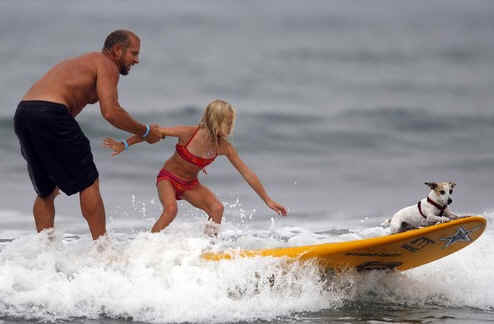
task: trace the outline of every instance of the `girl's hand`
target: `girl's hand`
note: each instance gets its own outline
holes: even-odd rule
[[[268,207],[269,207],[272,209],[278,214],[282,216],[286,216],[287,214],[285,207],[272,200],[268,200],[266,203]]]
[[[115,156],[125,150],[125,147],[123,143],[117,141],[112,138],[105,138],[103,143],[105,147],[106,147],[112,150],[113,151],[112,156]]]

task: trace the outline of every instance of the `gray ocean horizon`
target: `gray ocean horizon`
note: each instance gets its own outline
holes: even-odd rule
[[[164,125],[197,124],[207,103],[219,97],[236,106],[238,118],[232,140],[243,160],[256,172],[272,197],[289,208],[289,216],[282,219],[271,212],[225,159],[218,159],[200,179],[225,203],[225,234],[259,248],[279,244],[308,244],[332,239],[340,240],[377,233],[379,224],[402,207],[416,203],[428,193],[425,181],[456,181],[452,210],[460,214],[481,215],[493,220],[494,144],[494,72],[494,8],[490,1],[332,1],[194,1],[180,2],[64,1],[37,2],[21,1],[0,3],[1,67],[0,158],[0,261],[0,318],[4,323],[40,320],[123,323],[129,320],[148,322],[230,322],[247,321],[275,323],[310,322],[443,322],[457,323],[493,321],[494,296],[476,285],[463,296],[450,287],[455,283],[467,290],[469,277],[479,282],[488,279],[488,267],[493,261],[486,247],[493,237],[489,227],[483,237],[459,256],[408,275],[394,277],[390,288],[382,277],[346,278],[329,292],[306,272],[297,274],[313,285],[301,287],[300,302],[283,302],[285,294],[295,294],[296,290],[219,302],[224,307],[216,314],[199,305],[192,314],[167,314],[153,303],[146,314],[145,302],[127,301],[126,307],[111,308],[104,292],[89,294],[81,303],[57,308],[50,304],[49,290],[31,290],[32,267],[40,267],[48,278],[57,273],[78,278],[89,273],[84,266],[98,267],[81,252],[89,248],[88,229],[80,213],[78,195],[58,197],[56,224],[64,256],[53,254],[58,273],[17,259],[39,254],[31,212],[34,195],[13,129],[12,120],[17,104],[30,86],[58,61],[87,52],[100,50],[107,34],[118,28],[132,29],[141,39],[140,63],[119,81],[119,102],[136,120]],[[152,250],[156,240],[167,242],[163,259],[189,264],[179,254],[198,250],[198,225],[206,218],[189,206],[182,204],[173,228],[157,240],[145,235],[161,210],[155,187],[155,178],[164,161],[173,153],[176,140],[168,138],[155,145],[139,144],[114,159],[102,146],[104,137],[124,138],[129,135],[116,129],[102,118],[97,104],[86,106],[77,119],[91,143],[100,178],[110,234],[137,260],[140,254],[128,251],[137,243]],[[56,279],[47,279],[47,285],[58,287],[68,294],[85,296],[80,287],[60,288]],[[257,299],[274,305],[272,310],[252,308],[252,316],[247,312]],[[9,286],[13,268],[31,273]],[[115,293],[110,282],[119,276],[105,272],[105,292]],[[219,281],[205,296],[217,296],[219,286],[238,287]],[[458,269],[439,286],[441,270]],[[397,294],[404,292],[403,281],[416,288],[401,300]],[[23,290],[32,293],[26,302],[11,297]],[[192,275],[173,279],[185,286],[197,278]],[[251,267],[262,274],[270,267],[262,262]],[[122,288],[138,277],[117,281]],[[217,269],[215,274],[227,277],[230,270]],[[167,306],[181,307],[161,295]],[[135,295],[143,299],[147,292],[139,290]],[[369,280],[376,283],[371,289],[364,284]],[[241,273],[249,266],[236,265]],[[67,298],[52,297],[59,303]]]

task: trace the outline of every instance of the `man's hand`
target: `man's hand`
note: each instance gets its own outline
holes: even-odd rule
[[[150,129],[149,134],[143,139],[150,144],[156,143],[162,139],[162,136],[159,130],[159,125],[155,124],[150,125]]]

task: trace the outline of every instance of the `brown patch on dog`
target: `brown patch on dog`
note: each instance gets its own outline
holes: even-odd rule
[[[429,189],[435,190],[437,188],[438,184],[434,182],[425,182],[424,184],[428,186],[429,187],[431,188]]]
[[[440,194],[440,191],[443,190],[447,191],[448,185],[452,190],[456,185],[456,183],[452,182],[438,182],[440,183],[432,182],[426,182],[424,183],[437,193]]]
[[[449,183],[447,182],[440,182],[442,183],[438,183],[438,185],[435,189],[436,193],[440,194],[440,191],[444,190],[445,192],[446,190],[449,185]]]

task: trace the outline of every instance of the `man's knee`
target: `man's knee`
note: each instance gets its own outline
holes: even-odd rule
[[[99,185],[98,180],[95,180],[93,184],[83,190],[79,193],[80,197],[80,202],[82,210],[87,213],[91,214],[97,211],[103,207],[103,201],[99,191]]]
[[[38,195],[37,198],[40,199],[45,202],[53,201],[60,193],[60,191],[58,187],[55,187],[53,191],[47,195]]]
[[[81,189],[80,194],[82,194],[88,192],[99,192],[99,180],[97,177],[96,179],[93,183],[82,190]]]
[[[83,201],[86,203],[98,203],[102,200],[101,195],[99,189],[99,183],[97,178],[92,184],[81,191],[79,193],[82,202]]]

